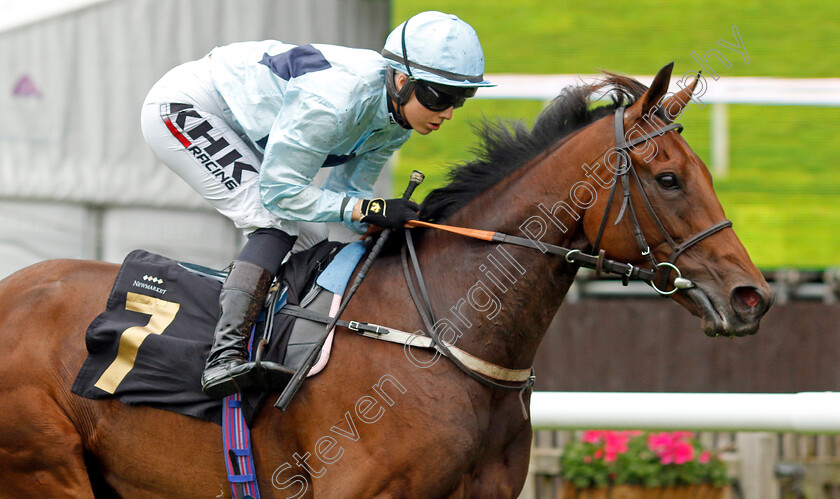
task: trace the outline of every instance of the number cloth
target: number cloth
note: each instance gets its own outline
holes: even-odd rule
[[[141,250],[135,250],[127,256],[118,274],[107,303],[106,310],[93,320],[86,333],[88,356],[78,374],[71,391],[80,396],[93,399],[116,398],[127,404],[141,404],[172,411],[221,424],[222,401],[207,397],[201,390],[201,376],[211,344],[218,315],[218,298],[221,287],[220,280],[198,275],[182,267],[171,259]],[[339,242],[322,242],[309,251],[294,254],[284,266],[282,281],[288,288],[286,294],[287,303],[298,305],[317,277],[316,269],[322,270],[334,254]],[[281,363],[285,361],[287,337],[284,333],[291,327],[294,317],[278,313],[275,317],[271,343],[265,348],[264,360]],[[256,389],[245,391],[242,398],[242,410],[248,425],[265,399],[265,394]]]

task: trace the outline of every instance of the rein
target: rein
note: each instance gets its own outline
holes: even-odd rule
[[[587,254],[578,249],[571,249],[504,233],[438,224],[417,220],[407,222],[405,232],[406,243],[403,248],[401,256],[408,289],[435,348],[470,377],[483,384],[497,389],[520,392],[520,398],[524,408],[523,393],[532,387],[535,379],[532,370],[530,377],[516,385],[502,384],[466,365],[450,349],[454,344],[443,341],[435,328],[436,321],[422,274],[409,227],[423,227],[436,229],[491,242],[509,244],[535,249],[563,257],[567,263],[594,269],[597,275],[604,273],[620,275],[625,286],[631,278],[647,282],[660,296],[668,296],[679,290],[693,287],[694,283],[683,277],[675,262],[686,250],[706,238],[733,225],[730,220],[720,221],[677,244],[667,231],[652,206],[629,155],[630,148],[676,129],[679,133],[684,128],[678,123],[671,123],[627,142],[623,124],[625,107],[618,107],[615,112],[615,131],[616,149],[621,159],[610,192],[606,207],[593,248],[593,254]],[[605,258],[605,250],[600,250],[600,244],[618,184],[621,179],[623,202],[614,226],[621,221],[625,213],[629,213],[634,227],[634,234],[641,253],[651,263],[652,269]],[[646,241],[631,200],[630,189],[630,177],[631,173],[647,210],[673,251],[668,261],[657,262]],[[671,272],[676,272],[672,290],[666,291],[656,285],[655,280],[660,268],[664,268],[665,272],[658,285],[665,288]],[[407,264],[410,257],[413,269]],[[484,365],[493,365],[483,360]]]
[[[606,258],[601,255],[593,255],[584,253],[577,249],[571,249],[499,232],[488,231],[438,224],[417,220],[410,220],[407,225],[413,227],[422,227],[431,228],[491,242],[508,244],[535,249],[543,252],[561,256],[569,263],[607,273],[616,275],[629,279],[638,279],[649,283],[656,277],[656,271]]]

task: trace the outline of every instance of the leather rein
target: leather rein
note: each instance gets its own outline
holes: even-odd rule
[[[667,296],[681,289],[688,289],[695,285],[689,280],[683,277],[675,262],[686,250],[706,238],[732,225],[732,221],[724,219],[677,244],[669,234],[651,204],[629,154],[630,148],[676,129],[679,133],[684,128],[678,123],[671,123],[627,142],[624,130],[624,106],[615,110],[615,130],[616,148],[620,160],[610,192],[607,204],[591,254],[503,233],[442,225],[416,220],[408,222],[407,226],[433,228],[492,242],[510,244],[531,248],[563,257],[568,263],[597,270],[596,275],[606,273],[619,275],[626,286],[630,278],[645,281],[660,295]],[[422,274],[410,230],[405,228],[406,243],[401,252],[402,263],[409,291],[428,333],[430,341],[427,346],[435,349],[445,356],[470,377],[483,384],[496,389],[520,392],[520,396],[534,385],[533,369],[507,369],[476,358],[482,369],[476,369],[476,361],[471,368],[463,362],[465,352],[454,347],[454,342],[443,341],[435,327],[435,317]],[[618,225],[626,212],[630,215],[634,228],[634,235],[642,255],[651,263],[651,269],[605,258],[605,251],[598,249],[620,179],[623,198],[621,209],[613,225]],[[631,200],[630,191],[631,174],[650,215],[673,251],[668,261],[658,262],[647,244]],[[676,273],[673,290],[665,291],[654,283],[659,269],[664,267],[665,272],[658,283],[664,288],[672,271]],[[517,373],[516,376],[494,377],[493,372]],[[501,384],[496,380],[518,383],[514,385]]]

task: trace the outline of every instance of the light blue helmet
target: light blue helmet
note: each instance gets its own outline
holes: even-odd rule
[[[449,86],[462,87],[475,87],[496,86],[491,82],[484,80],[484,55],[476,32],[470,25],[454,15],[433,11],[428,11],[417,14],[395,28],[387,38],[382,53],[392,68],[416,79]]]

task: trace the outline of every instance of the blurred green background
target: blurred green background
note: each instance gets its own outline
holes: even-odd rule
[[[666,63],[675,61],[675,76],[699,68],[689,54],[719,48],[733,64],[729,70],[716,61],[711,63],[721,77],[755,77],[832,78],[840,76],[840,6],[836,2],[796,1],[750,1],[660,2],[648,0],[628,2],[591,1],[587,2],[474,0],[392,1],[392,27],[418,12],[432,9],[456,14],[475,27],[485,51],[486,73],[563,74],[592,74],[605,70],[633,75],[652,75]],[[840,265],[840,195],[840,107],[729,105],[730,174],[725,178],[715,178],[715,187],[727,214],[756,264],[765,269],[784,267],[818,269]],[[393,188],[400,193],[411,169],[420,169],[428,178],[414,197],[419,200],[434,187],[444,183],[447,167],[471,158],[478,141],[470,127],[484,118],[524,121],[529,126],[546,103],[538,101],[472,99],[439,130],[427,136],[414,135],[398,154]],[[709,166],[711,108],[692,107],[679,118],[685,127],[684,138]],[[720,39],[734,43],[732,25],[736,25],[750,59],[748,64],[736,53],[716,44]]]

